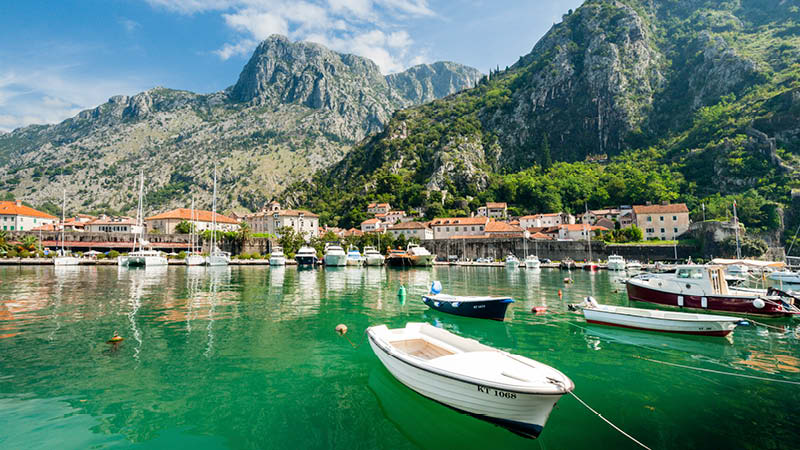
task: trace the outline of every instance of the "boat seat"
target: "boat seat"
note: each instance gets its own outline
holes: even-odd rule
[[[394,341],[390,344],[400,351],[415,357],[426,360],[430,360],[444,356],[453,355],[456,353],[435,345],[423,339],[408,339],[406,340]]]

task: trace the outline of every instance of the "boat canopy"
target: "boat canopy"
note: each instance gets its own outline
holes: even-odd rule
[[[742,265],[761,268],[768,267],[785,267],[786,263],[782,262],[764,261],[748,259],[730,259],[716,258],[711,261],[712,264],[721,265]]]

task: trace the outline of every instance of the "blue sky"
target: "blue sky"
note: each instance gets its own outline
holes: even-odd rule
[[[8,2],[0,16],[0,116],[0,132],[35,123],[55,123],[118,94],[132,94],[157,86],[207,93],[220,90],[234,83],[256,44],[273,32],[287,35],[293,40],[312,40],[338,51],[353,53],[373,59],[385,73],[397,72],[417,63],[449,60],[469,65],[486,72],[497,65],[508,66],[530,51],[537,40],[568,10],[578,7],[581,0],[511,0],[500,2],[485,0],[444,1],[440,0],[68,0]]]

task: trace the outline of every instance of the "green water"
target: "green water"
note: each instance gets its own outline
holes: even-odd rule
[[[118,447],[171,448],[632,448],[636,447],[569,396],[561,399],[539,440],[528,440],[418,396],[392,378],[364,342],[364,328],[374,324],[404,325],[408,321],[429,321],[457,333],[550,364],[574,379],[577,394],[602,414],[652,448],[790,448],[799,446],[800,386],[689,370],[648,361],[643,358],[715,370],[800,382],[800,346],[798,321],[771,322],[789,333],[763,327],[738,328],[731,339],[679,337],[586,325],[581,317],[565,314],[565,304],[592,295],[606,303],[628,303],[613,274],[573,272],[574,284],[564,285],[562,272],[448,267],[408,270],[381,268],[326,270],[269,269],[265,267],[120,270],[110,267],[1,267],[0,272],[0,448],[95,448]],[[451,316],[429,310],[418,298],[438,278],[449,293],[511,295],[516,299],[504,323]],[[347,324],[356,349],[333,331],[338,323]],[[105,342],[115,330],[126,339],[115,351]],[[535,316],[530,309],[541,304],[558,315]],[[397,298],[400,284],[409,290],[404,303]]]

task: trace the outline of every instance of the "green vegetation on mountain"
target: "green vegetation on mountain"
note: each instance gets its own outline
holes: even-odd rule
[[[320,212],[324,221],[348,227],[362,221],[368,201],[387,201],[397,208],[426,211],[427,217],[464,214],[486,201],[509,201],[521,212],[578,211],[610,205],[668,201],[686,201],[696,218],[705,202],[709,218],[723,218],[735,197],[746,208],[739,212],[746,226],[770,231],[780,227],[779,208],[789,205],[791,188],[800,186],[800,12],[794,2],[755,0],[716,2],[700,0],[590,0],[558,24],[513,66],[482,79],[477,87],[421,106],[398,111],[382,132],[363,141],[340,162],[315,177],[312,183],[299,184],[286,192],[289,200]]]

